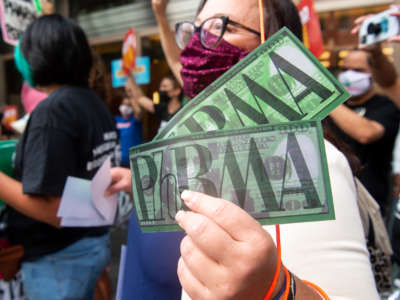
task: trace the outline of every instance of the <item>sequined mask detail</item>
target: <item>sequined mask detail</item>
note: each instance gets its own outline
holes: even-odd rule
[[[195,34],[185,49],[182,51],[180,60],[182,64],[181,74],[184,85],[184,91],[186,96],[193,98],[214,81],[247,55],[250,53],[235,46],[234,46],[222,39],[216,48],[212,49],[207,49],[202,46],[199,34]]]

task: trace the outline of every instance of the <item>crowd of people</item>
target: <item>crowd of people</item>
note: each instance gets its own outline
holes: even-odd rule
[[[24,288],[28,299],[93,299],[97,282],[109,262],[109,227],[62,227],[57,212],[68,175],[91,180],[105,159],[112,156],[111,183],[105,194],[132,193],[131,172],[129,168],[129,149],[142,143],[143,116],[147,113],[154,114],[162,129],[184,105],[280,29],[286,26],[302,41],[303,29],[297,9],[291,0],[202,0],[194,20],[179,23],[174,34],[166,18],[167,0],[152,0],[153,10],[157,21],[163,50],[172,74],[164,77],[152,99],[144,94],[130,73],[123,93],[119,97],[119,113],[113,117],[108,107],[111,96],[106,83],[105,68],[100,56],[90,47],[84,32],[73,20],[52,13],[38,18],[28,27],[15,50],[15,63],[27,86],[40,90],[40,97],[34,93],[34,105],[25,109],[30,116],[16,149],[13,178],[0,172],[0,198],[8,205],[1,216],[6,223],[6,235],[11,245],[23,246],[19,261]],[[390,232],[393,251],[393,262],[400,265],[400,206],[397,202],[400,191],[400,133],[396,143],[400,119],[400,79],[393,65],[382,52],[381,43],[369,47],[358,47],[348,52],[337,78],[352,96],[336,108],[323,123],[326,151],[336,219],[331,221],[281,225],[282,263],[278,258],[278,237],[275,226],[262,226],[245,211],[230,201],[191,191],[185,191],[180,195],[188,210],[178,212],[175,218],[183,232],[151,233],[142,232],[134,215],[130,219],[122,299],[232,299],[329,299],[355,299],[376,300],[392,289],[390,277],[384,285],[372,260],[372,248],[377,248],[376,235],[386,237],[386,228],[375,229],[380,216],[364,216],[362,211],[369,211],[376,201]],[[368,208],[358,198],[364,186],[372,198]],[[354,30],[355,35],[361,24],[368,16],[357,19]],[[260,20],[260,2],[263,6],[264,19]]]

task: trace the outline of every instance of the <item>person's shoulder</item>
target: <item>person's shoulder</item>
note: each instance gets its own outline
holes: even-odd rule
[[[122,116],[118,115],[114,115],[114,120],[117,122],[123,122],[124,120]]]
[[[325,148],[326,155],[329,169],[333,168],[338,169],[339,169],[347,176],[352,177],[352,172],[348,161],[345,155],[337,148],[330,142],[328,140],[324,140]]]
[[[99,100],[98,97],[93,90],[87,87],[73,86],[67,86],[58,90],[58,93],[56,94],[57,98],[61,100],[63,99],[67,99],[70,101],[80,103],[84,98],[87,102],[89,99],[94,100]]]
[[[385,106],[390,107],[394,107],[397,111],[397,108],[393,102],[390,98],[384,95],[378,94],[376,94],[367,101],[368,105]]]
[[[133,114],[129,120],[134,123],[142,124],[143,123],[139,120],[138,120]]]
[[[51,103],[52,95],[50,95],[42,101],[38,103],[31,113],[30,115],[30,119],[34,119],[36,117],[42,118],[46,118],[48,116],[49,112],[51,109]]]

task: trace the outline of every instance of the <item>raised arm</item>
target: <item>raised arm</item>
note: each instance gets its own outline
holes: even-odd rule
[[[137,100],[135,97],[129,97],[128,95],[129,99],[129,100],[133,109],[133,114],[137,121],[142,121],[143,117],[143,113],[142,109]]]
[[[361,46],[359,47],[370,53],[368,61],[371,69],[373,78],[376,83],[380,86],[385,94],[400,108],[400,78],[397,73],[395,67],[383,53],[381,43],[378,43],[367,47]],[[353,34],[358,34],[361,25],[365,20],[369,18],[374,15],[368,15],[358,18],[355,22],[355,26],[352,31]],[[389,42],[400,42],[400,35],[387,40]],[[400,16],[400,12],[398,13],[393,13],[391,15]]]
[[[372,143],[382,138],[385,132],[385,127],[377,121],[371,120],[362,116],[358,115],[358,114],[342,104],[335,109],[330,115],[333,120],[340,129],[348,135],[357,141],[362,144],[367,144]]]
[[[372,47],[368,48],[366,51],[370,52],[368,62],[370,66],[372,72],[372,76],[374,80],[382,89],[385,94],[400,108],[400,78],[397,73],[395,67],[384,54],[381,47],[381,44],[377,44]]]
[[[125,87],[133,107],[138,106],[153,114],[155,113],[154,103],[153,102],[150,98],[146,97],[141,89],[137,84],[133,78],[132,76],[128,76],[128,79]]]
[[[180,72],[182,68],[180,61],[180,57],[181,51],[175,41],[174,31],[171,29],[166,16],[166,10],[169,0],[152,0],[152,5],[153,9],[157,22],[160,35],[161,43],[167,62],[175,77],[178,81],[181,86],[183,86],[183,82],[181,78]]]

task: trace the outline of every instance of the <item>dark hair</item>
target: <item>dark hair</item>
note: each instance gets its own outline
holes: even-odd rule
[[[173,75],[170,74],[165,76],[164,75],[163,80],[166,79],[170,80],[172,82],[173,86],[174,89],[178,89],[176,88],[182,89],[181,85],[179,83]]]
[[[167,79],[171,81],[174,89],[180,89],[180,93],[178,97],[180,102],[181,101],[183,100],[183,90],[181,86],[177,80],[172,74],[167,74],[169,75],[164,76],[162,80]]]
[[[37,19],[28,27],[23,36],[20,44],[22,53],[31,68],[33,80],[37,86],[46,86],[54,84],[87,86],[89,73],[92,65],[92,59],[91,52],[88,41],[84,32],[73,20],[55,14],[43,16]]]
[[[289,29],[301,40],[303,39],[302,32],[302,26],[300,18],[298,11],[296,7],[291,0],[263,0],[264,12],[264,19],[266,39],[270,37],[275,33],[285,26]],[[197,14],[199,14],[205,4],[207,0],[202,0],[197,10]]]
[[[93,61],[92,67],[89,74],[89,87],[93,89],[100,98],[100,99],[104,101],[109,108],[111,107],[112,97],[112,91],[111,80],[110,76],[107,71],[105,64],[100,54],[93,49],[92,50],[92,55]]]
[[[329,116],[322,120],[322,125],[324,134],[324,138],[330,142],[334,145],[344,154],[348,161],[354,176],[358,175],[362,168],[361,163],[359,159],[353,152],[350,146],[344,140],[339,138],[337,134],[337,130],[338,130],[330,116]]]

